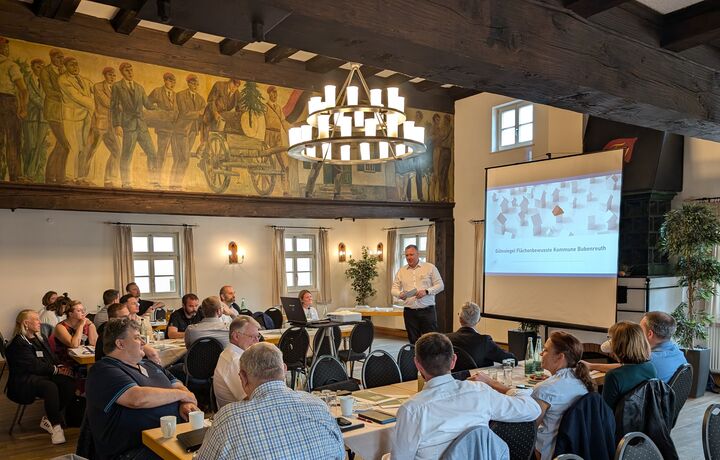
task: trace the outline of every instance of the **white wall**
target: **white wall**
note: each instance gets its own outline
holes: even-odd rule
[[[386,245],[386,232],[380,229],[387,226],[411,225],[414,220],[344,220],[274,219],[233,218],[25,210],[0,210],[0,291],[5,294],[0,309],[0,330],[6,338],[11,334],[16,313],[23,308],[41,309],[40,299],[47,290],[69,293],[73,298],[82,300],[89,312],[102,302],[103,290],[114,287],[113,260],[113,230],[106,222],[160,223],[165,224],[195,224],[194,237],[198,294],[201,298],[216,294],[223,284],[233,284],[238,299],[244,297],[249,307],[260,311],[270,306],[271,232],[267,225],[330,227],[329,235],[332,288],[332,303],[329,308],[355,305],[354,294],[343,274],[347,264],[337,262],[337,244],[342,241],[355,256],[359,256],[362,244],[374,249],[379,241]],[[227,260],[227,243],[232,240],[245,251],[246,259],[242,265],[228,265]],[[385,261],[379,265],[379,277],[374,284],[378,292],[371,305],[385,304]],[[167,303],[173,307],[179,306],[179,299],[170,299]]]
[[[686,137],[684,144],[683,187],[683,191],[676,196],[673,205],[678,207],[685,199],[720,196],[720,143],[704,140]]]

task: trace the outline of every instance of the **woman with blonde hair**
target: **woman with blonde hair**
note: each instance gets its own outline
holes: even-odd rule
[[[305,314],[307,320],[311,321],[315,320],[319,320],[319,316],[317,310],[312,306],[313,298],[312,293],[308,290],[303,290],[299,292],[298,298]]]
[[[66,442],[61,425],[61,412],[74,396],[75,382],[71,377],[72,373],[70,369],[61,365],[53,354],[45,338],[40,333],[40,320],[37,312],[29,309],[20,311],[16,319],[14,336],[7,348],[7,360],[9,368],[9,376],[7,386],[7,394],[9,399],[19,404],[31,404],[37,398],[43,399],[46,415],[42,418],[40,426],[51,434],[52,444],[60,444]]]
[[[604,377],[603,398],[613,411],[624,395],[640,384],[652,378],[657,378],[656,368],[650,360],[650,346],[642,329],[638,324],[628,321],[620,321],[612,326],[608,332],[611,339],[612,353],[622,366],[609,371]]]

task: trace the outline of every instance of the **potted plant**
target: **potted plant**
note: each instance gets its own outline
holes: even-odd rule
[[[375,296],[376,292],[372,285],[372,281],[379,275],[376,266],[378,261],[376,256],[370,254],[366,246],[362,246],[361,255],[363,256],[359,259],[354,259],[351,254],[348,260],[349,266],[345,272],[346,277],[351,280],[351,285],[356,294],[356,301],[358,305],[366,305],[367,300]]]
[[[675,338],[683,349],[687,360],[693,365],[693,383],[690,396],[700,398],[704,393],[709,373],[710,350],[697,342],[707,340],[707,329],[712,322],[712,317],[705,311],[706,303],[715,293],[715,285],[720,282],[720,263],[713,256],[713,248],[720,243],[720,222],[710,208],[700,204],[686,204],[667,213],[660,231],[660,248],[677,261],[676,273],[679,277],[679,286],[685,287],[686,299],[671,313],[677,324]]]
[[[516,359],[521,360],[525,359],[525,355],[528,338],[532,338],[534,344],[538,336],[539,324],[535,322],[520,322],[519,329],[511,330],[508,331],[508,350],[515,355]]]

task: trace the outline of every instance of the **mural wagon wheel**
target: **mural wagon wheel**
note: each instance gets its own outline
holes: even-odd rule
[[[223,136],[218,133],[210,133],[209,138],[205,146],[203,153],[202,168],[209,187],[214,193],[223,193],[229,186],[231,177],[226,173],[230,170],[223,164],[229,160],[229,150],[226,142]]]
[[[280,167],[275,155],[262,155],[254,158],[254,167],[248,168],[253,186],[260,196],[265,196],[271,194],[274,188],[276,181],[276,175],[281,174]]]

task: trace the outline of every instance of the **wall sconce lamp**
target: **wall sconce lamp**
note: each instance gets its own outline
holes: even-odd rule
[[[346,253],[347,253],[346,249],[346,245],[342,242],[340,242],[338,246],[338,258],[339,262],[346,262]]]
[[[237,244],[232,240],[228,245],[228,250],[227,255],[228,253],[229,264],[242,264],[244,261],[245,255],[244,253],[238,254],[238,248]]]
[[[379,242],[377,245],[376,252],[376,256],[378,261],[382,262],[384,259],[384,246],[382,242]]]

